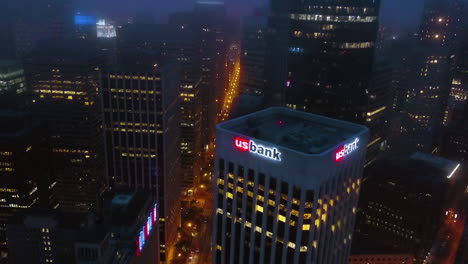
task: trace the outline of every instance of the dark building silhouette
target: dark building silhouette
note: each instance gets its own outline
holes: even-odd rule
[[[411,151],[415,149],[426,152],[437,151],[437,138],[440,133],[441,124],[444,120],[444,116],[450,91],[450,84],[455,68],[455,60],[459,46],[460,8],[460,2],[456,0],[447,1],[427,0],[424,7],[419,36],[418,48],[419,58],[415,59],[416,70],[410,84],[406,90],[407,103],[405,107],[405,115],[402,121],[402,139],[406,148]]]
[[[357,217],[353,242],[353,254],[364,254],[402,253],[414,255],[418,263],[425,259],[426,254],[432,246],[440,227],[448,205],[449,193],[449,178],[458,178],[458,163],[438,157],[417,152],[408,157],[401,155],[379,159],[365,170],[357,213]]]
[[[103,180],[104,170],[102,125],[99,102],[99,72],[103,64],[103,57],[84,41],[60,41],[54,40],[42,43],[25,60],[25,68],[31,107],[33,118],[43,121],[47,125],[53,156],[53,165],[56,173],[58,206],[65,210],[85,212],[99,207],[99,196],[103,190]]]
[[[74,0],[41,0],[35,1],[19,0],[17,1],[8,1],[7,5],[1,10],[4,10],[5,19],[9,22],[6,26],[9,28],[8,45],[13,48],[13,53],[16,58],[20,59],[31,51],[35,46],[39,40],[54,38],[56,39],[70,37],[73,35],[73,24]]]
[[[0,249],[2,253],[7,252],[7,243],[5,229],[8,218],[18,212],[30,207],[40,205],[46,207],[54,203],[53,193],[55,189],[52,181],[49,161],[50,155],[47,150],[45,128],[38,122],[33,122],[27,108],[26,99],[26,82],[22,65],[17,61],[0,61],[0,122],[4,125],[0,126],[0,175],[2,179],[0,186]]]

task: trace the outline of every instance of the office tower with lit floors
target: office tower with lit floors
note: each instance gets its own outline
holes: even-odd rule
[[[381,97],[384,92],[378,90],[381,86],[372,86],[374,56],[377,36],[380,4],[380,0],[360,0],[354,1],[342,0],[330,1],[326,0],[310,1],[290,0],[292,1],[271,0],[267,39],[266,63],[267,85],[266,101],[274,105],[286,106],[290,108],[366,125],[371,129],[371,142],[377,146],[384,141],[381,124],[386,110]],[[368,151],[368,159],[375,158],[375,151]]]
[[[227,45],[226,36],[226,10],[223,2],[211,1],[200,1],[195,4],[194,10],[190,12],[180,12],[171,14],[169,18],[169,24],[184,29],[185,32],[194,32],[195,36],[194,48],[196,48],[201,70],[201,81],[199,85],[200,95],[202,104],[201,131],[204,135],[201,139],[202,146],[205,147],[212,143],[215,133],[214,128],[217,121],[217,115],[221,108],[226,85],[227,85],[226,62]]]
[[[122,55],[124,63],[128,63],[137,64],[141,67],[152,68],[162,60],[176,62],[181,65],[180,94],[181,147],[182,193],[186,194],[193,189],[194,183],[194,179],[199,175],[200,171],[198,166],[201,154],[202,138],[201,133],[202,127],[202,114],[201,81],[202,72],[199,66],[201,62],[201,57],[198,53],[197,43],[194,31],[184,25],[166,24],[128,24],[119,30],[119,49]]]
[[[425,1],[419,36],[418,51],[420,57],[415,60],[418,68],[413,77],[413,81],[407,89],[407,98],[406,115],[402,121],[402,133],[405,140],[405,144],[411,151],[415,149],[426,152],[436,152],[438,147],[436,142],[444,116],[450,91],[450,81],[455,69],[456,51],[459,46],[459,28],[461,24],[460,19],[460,1],[456,0],[444,1],[434,0]]]
[[[102,76],[102,105],[103,109],[106,152],[105,158],[106,164],[107,184],[111,186],[126,186],[131,189],[142,189],[151,191],[159,205],[159,228],[161,262],[165,262],[168,254],[165,250],[173,247],[177,238],[177,228],[180,224],[180,204],[179,200],[180,190],[180,103],[179,99],[180,77],[180,69],[175,63],[164,66],[160,66],[154,72],[136,73],[120,71],[105,72]]]
[[[52,148],[54,168],[56,175],[58,205],[62,210],[85,212],[91,209],[99,209],[100,194],[103,190],[103,183],[104,169],[102,124],[99,103],[99,72],[104,60],[100,54],[85,41],[74,40],[68,41],[51,40],[40,43],[36,48],[25,60],[25,68],[28,90],[33,118],[43,121],[47,126],[50,141],[48,145]]]
[[[284,108],[271,108],[222,123],[217,126],[217,133],[215,171],[215,189],[213,235],[213,261],[218,264],[231,263],[302,263],[343,264],[348,262],[356,209],[369,136],[369,132],[366,127],[346,122]]]

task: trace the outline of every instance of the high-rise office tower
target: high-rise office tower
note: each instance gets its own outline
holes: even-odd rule
[[[217,121],[217,114],[221,109],[225,88],[227,84],[226,61],[226,54],[228,46],[225,34],[226,12],[224,3],[220,2],[198,2],[195,7],[194,11],[194,20],[196,29],[199,33],[202,75],[201,90],[203,111],[202,120],[202,128],[205,136],[202,139],[202,147],[212,143],[215,133],[215,125]]]
[[[201,79],[200,86],[200,93],[202,100],[202,131],[203,135],[201,143],[203,147],[211,143],[214,137],[214,129],[219,111],[222,103],[227,80],[226,76],[226,54],[228,45],[225,34],[226,12],[224,3],[220,2],[215,2],[201,1],[196,3],[194,10],[190,12],[172,14],[169,20],[171,24],[181,28],[188,29],[194,32],[195,42],[195,46],[198,50],[198,56],[200,56]]]
[[[75,40],[71,41],[59,41],[55,40],[42,43],[26,59],[25,68],[29,92],[31,99],[33,117],[46,123],[53,153],[54,169],[56,169],[58,206],[66,210],[77,211],[86,211],[92,208],[98,208],[99,196],[103,189],[103,176],[104,172],[102,124],[99,103],[99,71],[103,63],[102,57],[85,42]]]
[[[265,55],[267,27],[267,15],[260,10],[256,10],[254,16],[250,16],[244,17],[242,21],[240,64],[241,70],[239,88],[239,94],[237,98],[234,102],[230,117],[240,116],[260,110],[263,106],[265,87],[266,89]]]
[[[435,48],[438,49],[444,49],[445,51],[438,53],[429,48],[419,56],[418,63],[418,71],[413,78],[412,85],[407,87],[406,94],[405,116],[402,121],[402,132],[406,147],[410,150],[420,150],[426,152],[432,151],[435,145],[434,139],[442,121],[448,94],[450,79],[450,66],[452,62],[449,56],[447,48]]]
[[[380,91],[370,91],[370,84],[372,77],[375,45],[378,29],[378,20],[380,1],[370,0],[362,0],[350,2],[345,0],[329,1],[324,0],[314,1],[290,1],[272,0],[269,21],[269,29],[267,57],[267,72],[268,102],[284,105],[290,108],[367,125],[366,120],[378,114],[384,105],[376,104],[379,100]],[[378,134],[371,132],[374,142]],[[375,127],[370,127],[373,132]]]
[[[193,188],[194,180],[200,172],[198,165],[201,151],[202,101],[200,88],[202,72],[199,66],[201,62],[201,56],[197,53],[199,43],[195,37],[195,32],[190,27],[174,23],[166,25],[157,24],[139,24],[127,25],[119,31],[119,49],[124,58],[123,63],[127,63],[136,64],[142,67],[152,68],[161,61],[166,61],[175,62],[181,65],[180,93],[181,143],[182,192],[186,192]]]
[[[169,249],[173,247],[177,237],[177,228],[180,223],[180,205],[179,201],[180,187],[180,108],[179,100],[180,70],[176,65],[170,64],[165,66],[159,65],[155,71],[146,73],[116,72],[105,73],[102,77],[102,104],[104,116],[104,128],[105,132],[107,181],[110,186],[127,186],[135,189],[142,188],[151,191],[156,198],[159,205],[159,225],[161,262],[165,262]]]
[[[302,263],[343,264],[348,262],[356,209],[369,136],[368,129],[359,125],[284,108],[270,108],[217,125],[216,147],[215,178],[213,253],[213,261],[218,264],[229,263]]]
[[[0,128],[0,175],[3,179],[0,183],[0,250],[2,254],[6,252],[7,241],[5,231],[5,226],[9,218],[17,212],[39,204],[46,206],[53,197],[48,197],[44,190],[50,191],[50,184],[47,172],[47,153],[44,146],[45,136],[43,128],[36,122],[32,122],[26,108],[26,83],[23,68],[19,61],[0,61],[0,123],[4,124]]]

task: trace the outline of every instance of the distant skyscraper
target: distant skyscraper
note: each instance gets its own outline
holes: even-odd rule
[[[346,0],[329,1],[325,0],[304,2],[296,0],[292,1],[272,0],[270,9],[267,60],[267,72],[268,102],[284,105],[290,108],[367,125],[367,120],[377,114],[381,117],[384,105],[375,103],[380,101],[381,91],[374,91],[370,90],[378,25],[380,1],[370,0],[362,0],[350,2]],[[378,138],[378,133],[372,132],[375,128],[371,126],[372,143]]]
[[[0,175],[1,179],[0,184],[0,251],[5,254],[7,243],[5,226],[9,218],[17,212],[39,204],[46,206],[54,201],[54,197],[50,195],[55,188],[50,180],[48,170],[48,154],[45,145],[45,135],[43,127],[37,122],[32,122],[26,107],[26,83],[23,68],[20,62],[14,61],[0,61],[0,124]]]
[[[11,16],[11,27],[15,48],[17,58],[21,58],[31,51],[39,40],[50,38],[56,39],[69,37],[73,36],[74,0],[38,0],[33,2],[22,0],[18,0],[10,3],[7,9],[8,14]]]
[[[220,110],[227,81],[226,74],[226,54],[228,46],[225,34],[226,12],[224,3],[220,2],[215,2],[201,1],[196,3],[194,10],[192,12],[180,13],[175,13],[170,16],[170,24],[189,29],[195,32],[196,48],[200,50],[198,53],[201,58],[200,67],[202,72],[202,76],[200,86],[200,94],[202,98],[202,132],[204,136],[202,138],[202,147],[211,143],[214,137],[214,128],[216,123],[217,115]]]
[[[180,191],[180,106],[179,102],[180,70],[176,65],[159,66],[155,71],[147,73],[137,73],[115,72],[105,73],[102,77],[102,104],[104,116],[104,128],[105,132],[107,181],[110,186],[127,186],[135,189],[142,188],[151,191],[157,199],[160,213],[159,224],[161,262],[165,262],[168,253],[167,249],[173,247],[177,237],[177,228],[180,223],[180,205],[179,201]]]
[[[266,41],[267,19],[266,14],[263,16],[259,15],[259,16],[244,17],[242,28],[241,51],[241,67],[242,71],[240,85],[240,94],[259,95],[264,95],[266,83],[265,70],[265,55]]]
[[[34,118],[44,121],[47,125],[50,142],[54,156],[54,165],[57,175],[57,193],[60,207],[66,210],[75,211],[86,211],[90,209],[99,207],[99,196],[103,189],[103,178],[104,170],[102,125],[99,104],[99,71],[103,64],[103,58],[83,41],[55,41],[45,42],[38,46],[26,60],[25,68],[29,92],[31,96],[32,112]]]
[[[450,91],[451,76],[454,72],[455,66],[456,51],[459,46],[458,36],[460,23],[459,10],[459,0],[446,1],[434,0],[427,0],[425,3],[420,31],[419,54],[419,58],[416,60],[417,70],[410,87],[407,88],[407,98],[406,115],[402,123],[402,131],[406,147],[410,150],[420,150],[425,152],[429,152],[437,150],[437,145],[435,140],[440,131],[441,124],[443,120]]]
[[[422,21],[421,23],[419,36],[421,41],[429,43],[434,46],[456,48],[457,44],[459,44],[459,36],[461,24],[462,6],[460,0],[425,0]]]
[[[341,264],[348,263],[355,215],[369,136],[368,129],[362,126],[284,108],[271,108],[220,124],[217,128],[215,174],[215,210],[213,242],[213,261],[218,264],[231,263],[319,263]]]
[[[358,254],[364,252],[378,254],[396,252],[414,255],[417,263],[421,263],[432,246],[442,222],[442,218],[449,203],[449,180],[460,177],[459,164],[442,158],[417,152],[408,157],[403,156],[385,158],[377,161],[366,169],[364,175],[356,222],[356,229],[353,242],[353,252]]]
[[[199,49],[199,42],[195,31],[189,26],[176,23],[170,23],[169,25],[153,24],[141,24],[127,25],[121,29],[121,35],[119,38],[119,48],[124,57],[123,63],[127,63],[136,64],[140,67],[152,68],[162,61],[168,61],[177,63],[181,65],[180,95],[181,129],[181,151],[182,179],[181,186],[184,193],[193,188],[194,180],[200,172],[199,164],[201,152],[202,140],[202,107],[201,86],[202,70],[200,66],[201,62],[201,56],[198,51]],[[135,55],[135,50],[139,51]]]

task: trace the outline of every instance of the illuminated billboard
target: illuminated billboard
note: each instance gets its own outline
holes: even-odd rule
[[[140,231],[136,242],[137,247],[136,251],[136,255],[139,256],[143,250],[147,240],[153,229],[156,224],[157,218],[157,204],[155,204],[147,218],[147,220]]]

